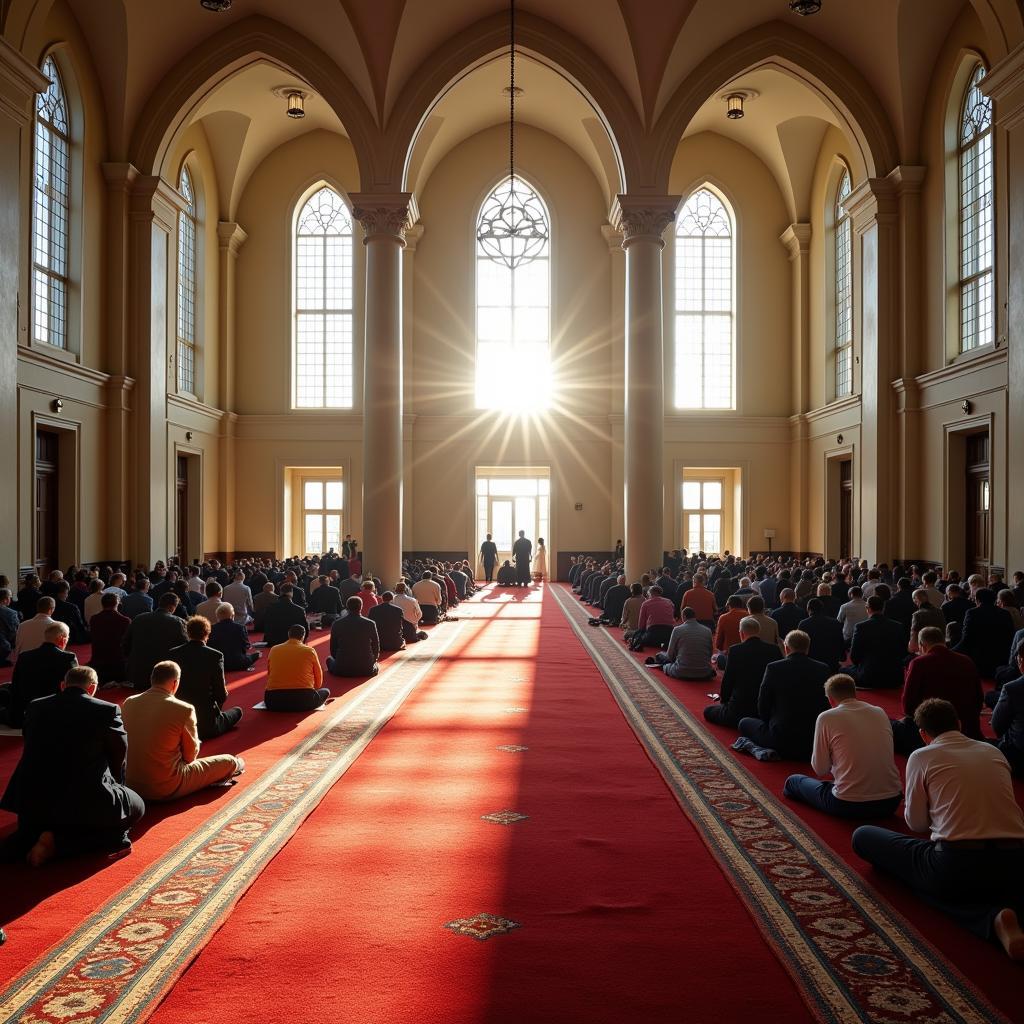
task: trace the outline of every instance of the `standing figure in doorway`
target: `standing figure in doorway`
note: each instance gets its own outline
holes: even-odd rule
[[[547,559],[545,543],[543,538],[538,538],[537,547],[537,551],[534,557],[533,574],[536,582],[544,582],[547,574]]]
[[[488,583],[492,582],[495,568],[498,558],[497,546],[492,539],[492,535],[488,533],[485,540],[481,545],[480,552],[480,556],[486,579]]]
[[[528,586],[530,582],[530,565],[532,558],[532,544],[525,536],[525,531],[520,529],[517,539],[514,543],[512,553],[515,559],[516,581],[516,586]]]

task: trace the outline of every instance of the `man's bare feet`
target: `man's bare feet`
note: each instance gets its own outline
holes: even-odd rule
[[[26,858],[28,864],[33,867],[40,867],[52,859],[56,854],[56,845],[54,833],[49,831],[44,831],[38,838],[36,842],[29,851]]]
[[[1007,954],[1013,961],[1024,961],[1024,934],[1015,911],[1010,908],[1005,908],[996,915],[994,922],[995,933]]]

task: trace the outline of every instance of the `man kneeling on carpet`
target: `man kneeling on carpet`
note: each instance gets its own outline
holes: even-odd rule
[[[853,850],[872,865],[911,886],[921,898],[985,940],[997,939],[1013,960],[1024,960],[1024,934],[1019,919],[1024,910],[1024,815],[1014,796],[1009,763],[994,745],[963,736],[954,706],[946,700],[930,698],[917,707],[914,717],[925,746],[909,755],[906,768],[905,823],[915,832],[930,832],[929,839],[919,839],[874,826],[857,827],[852,838]]]
[[[850,819],[884,817],[894,813],[902,797],[900,777],[894,761],[893,736],[887,714],[882,708],[857,699],[856,683],[848,674],[835,674],[826,682],[824,691],[832,707],[819,715],[815,725],[811,765],[817,776],[833,775],[834,782],[822,781],[800,774],[789,776],[784,786],[784,794],[789,798],[806,803],[829,814]]]
[[[99,678],[91,667],[80,666],[69,670],[58,694],[35,700],[28,706],[23,723],[24,746],[22,756],[4,795],[0,807],[18,815],[17,831],[4,843],[3,859],[26,857],[31,866],[40,866],[57,855],[67,856],[101,850],[126,853],[132,849],[127,832],[143,815],[146,807],[140,795],[122,784],[128,744],[119,706],[95,698]]]
[[[309,711],[321,707],[330,696],[330,690],[323,686],[323,672],[316,651],[304,643],[305,627],[299,624],[294,624],[288,628],[287,641],[272,648],[268,660],[268,672],[264,700],[267,709],[273,711]],[[349,598],[361,607],[359,597]]]
[[[122,711],[128,738],[126,781],[147,800],[169,801],[184,797],[205,787],[225,782],[244,770],[244,759],[227,753],[199,758],[200,745],[195,706],[177,698],[181,669],[175,661],[160,661],[152,669],[149,689],[126,699]]]
[[[331,654],[327,659],[327,669],[330,674],[343,677],[376,676],[379,670],[377,662],[381,647],[376,623],[361,614],[362,604],[361,598],[357,596],[346,600],[346,614],[332,625],[330,642]]]

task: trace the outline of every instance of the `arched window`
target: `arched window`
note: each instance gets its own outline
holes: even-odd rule
[[[351,408],[353,404],[353,232],[351,215],[340,195],[326,184],[317,190],[302,206],[296,220],[294,287],[293,405],[297,408]]]
[[[980,63],[972,73],[964,97],[960,119],[958,161],[959,169],[959,237],[960,351],[964,352],[992,342],[995,328],[995,306],[993,276],[994,240],[993,137],[993,113],[991,100],[979,89],[986,72]]]
[[[533,259],[512,269],[491,259],[477,242],[477,296],[476,407],[524,410],[547,408],[551,398],[550,349],[550,243],[545,241]],[[533,188],[517,175],[511,214],[517,205],[527,208],[532,216],[543,220],[550,239],[550,220],[542,200]],[[481,206],[477,224],[510,200],[511,179],[506,179],[492,190]]]
[[[196,249],[197,241],[196,200],[191,178],[187,168],[183,166],[179,183],[179,191],[187,206],[179,212],[178,221],[177,327],[177,387],[180,391],[196,394]]]
[[[835,267],[834,294],[834,329],[833,350],[836,399],[848,396],[852,393],[853,312],[852,229],[849,215],[845,204],[851,192],[851,180],[849,171],[844,169],[836,193],[833,213],[834,219]]]
[[[40,70],[49,81],[49,87],[37,97],[34,142],[34,167],[32,241],[33,276],[32,325],[32,340],[64,349],[68,348],[68,307],[70,190],[70,128],[67,104],[59,73],[52,57],[46,57]]]
[[[707,409],[733,408],[734,266],[732,217],[722,200],[708,188],[701,188],[690,195],[677,218],[676,247],[675,331],[676,337],[675,403],[678,408]]]

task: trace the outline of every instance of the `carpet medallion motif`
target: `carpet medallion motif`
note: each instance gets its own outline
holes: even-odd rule
[[[489,822],[507,826],[518,822],[527,820],[529,816],[510,810],[501,810],[503,811],[489,813],[481,816],[482,820]]]
[[[484,941],[496,936],[503,935],[513,930],[522,927],[520,923],[484,912],[468,918],[459,919],[446,923],[443,927],[459,935],[473,938],[478,941]]]
[[[345,773],[459,633],[457,626],[442,644],[429,652],[408,655],[390,666],[257,781],[172,850],[0,993],[0,1020],[7,1024],[102,1024],[143,1021],[202,948],[235,903],[332,786]]]
[[[638,664],[606,629],[587,628],[587,613],[565,588],[555,586],[551,591],[607,683],[624,714],[683,809],[726,870],[726,874],[819,1020],[829,1022],[863,1021],[874,1024],[944,1024],[1006,1020],[904,920],[879,897],[706,732],[649,670]]]

